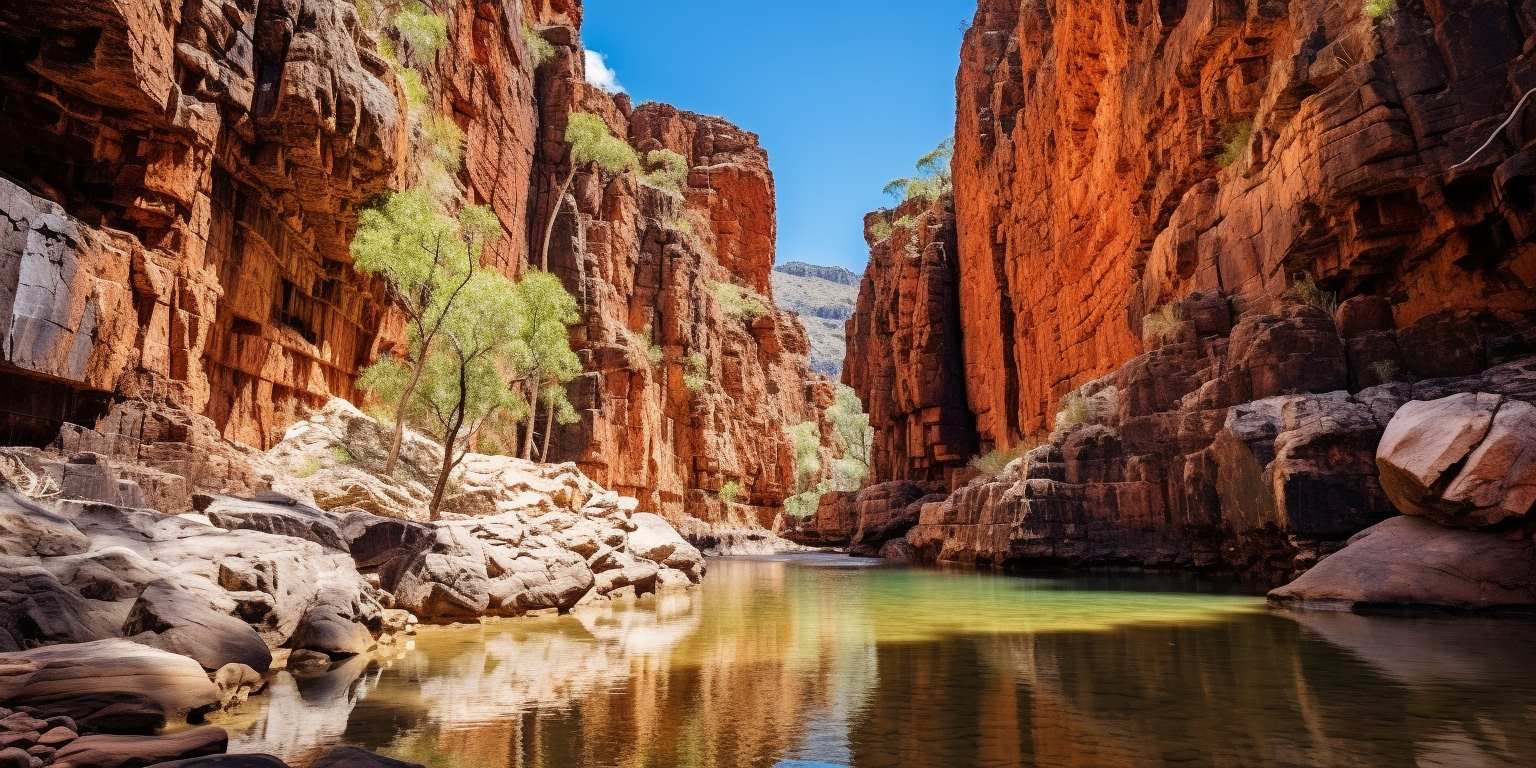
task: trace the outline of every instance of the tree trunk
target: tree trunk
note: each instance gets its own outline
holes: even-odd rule
[[[440,519],[439,508],[443,500],[449,478],[456,464],[453,458],[454,451],[452,447],[456,439],[457,427],[449,437],[449,441],[445,447],[442,466],[434,489],[432,499],[429,508],[429,520],[435,522]]]
[[[411,397],[419,384],[425,365],[425,349],[421,359],[414,364],[411,378],[398,403],[395,414],[395,422],[391,445],[383,472],[386,477],[392,475],[396,466],[403,441],[405,414]]]
[[[527,427],[525,432],[521,458],[528,460],[532,459],[533,441],[535,429],[537,412],[537,385],[533,384],[529,386],[531,393],[529,397]]]
[[[540,456],[540,462],[548,462],[548,454],[555,418],[556,405],[554,400],[551,398],[548,408]]]
[[[555,226],[566,197],[577,173],[577,168],[574,164],[559,190],[547,223],[542,248],[540,266],[541,270],[548,271],[549,252]],[[530,429],[533,421],[530,417]]]

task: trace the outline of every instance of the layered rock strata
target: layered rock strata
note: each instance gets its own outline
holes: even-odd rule
[[[871,245],[870,261],[860,285],[856,311],[847,324],[847,350],[843,378],[859,395],[876,433],[870,463],[874,478],[912,481],[934,490],[948,490],[978,449],[975,420],[964,399],[966,371],[962,358],[959,273],[952,202],[947,196],[930,204],[919,199],[866,217],[866,232]],[[875,233],[878,223],[890,228],[883,241]],[[896,222],[910,222],[908,226],[892,226]]]
[[[965,485],[944,503],[928,504],[907,539],[919,557],[1000,565],[1139,565],[1228,568],[1279,584],[1396,512],[1391,501],[1427,496],[1407,478],[1376,468],[1375,451],[1398,407],[1460,393],[1521,400],[1536,344],[1536,286],[1531,207],[1522,203],[1532,145],[1528,114],[1503,124],[1536,73],[1525,54],[1536,28],[1526,13],[1499,1],[1400,5],[1374,17],[1357,4],[1192,2],[1169,4],[982,0],[963,47],[954,163],[958,345],[945,353],[964,362],[959,382],[938,400],[974,416],[976,451],[1010,467],[990,477],[947,476]],[[1479,477],[1432,503],[1439,520],[1503,520],[1522,490]],[[850,377],[880,375],[880,360],[900,357],[901,346],[874,337],[873,351],[849,358]],[[874,480],[932,482],[919,465],[884,461]],[[894,285],[911,263],[890,263],[876,246],[869,281]],[[897,316],[938,336],[950,316],[930,310]],[[875,420],[891,444],[911,429],[886,415]],[[849,329],[880,317],[862,304]]]
[[[790,476],[783,424],[812,418],[821,393],[805,359],[809,344],[794,317],[775,311],[743,320],[725,315],[710,288],[718,281],[750,289],[769,307],[775,221],[772,177],[757,138],[722,121],[651,104],[641,108],[587,85],[579,36],[582,8],[576,0],[509,0],[428,4],[445,19],[446,43],[430,56],[402,50],[393,28],[344,0],[149,5],[100,0],[47,3],[28,0],[0,12],[0,112],[0,210],[11,223],[0,237],[0,382],[21,395],[0,413],[0,444],[44,445],[65,422],[110,432],[101,415],[127,398],[165,400],[209,420],[221,435],[262,449],[279,442],[284,428],[334,395],[356,400],[356,373],[402,336],[378,286],[352,272],[348,247],[359,208],[419,177],[420,131],[395,64],[381,55],[386,39],[419,74],[424,110],[450,118],[464,133],[464,162],[452,180],[467,203],[490,205],[505,226],[486,263],[515,277],[536,262],[566,159],[563,133],[570,110],[593,110],[642,151],[672,148],[690,164],[684,200],[637,183],[582,174],[555,230],[551,266],[582,301],[583,325],[575,331],[589,374],[571,388],[585,419],[556,437],[558,452],[610,486],[639,497],[646,511],[770,524]],[[712,494],[730,480],[749,486],[747,505],[728,511]],[[681,386],[691,355],[702,355],[710,385],[698,393]],[[524,29],[551,42],[555,56],[541,67]],[[648,363],[652,342],[665,352],[664,363]]]

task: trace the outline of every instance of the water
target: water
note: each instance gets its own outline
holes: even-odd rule
[[[1536,766],[1536,624],[1511,620],[1368,618],[1344,614],[1288,614],[1267,612],[1260,598],[1197,590],[1192,582],[1159,582],[1142,578],[1046,580],[876,566],[839,556],[714,561],[701,590],[565,616],[425,631],[395,658],[355,661],[323,677],[299,680],[285,674],[230,722],[233,752],[273,752],[301,766],[321,748],[346,743],[441,768],[699,768],[861,766]]]

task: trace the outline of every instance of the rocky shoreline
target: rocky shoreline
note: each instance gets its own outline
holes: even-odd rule
[[[427,468],[438,465],[437,445],[411,434],[394,477],[381,474],[388,432],[345,401],[336,400],[290,429],[282,442],[262,455],[213,440],[204,444],[224,471],[212,476],[185,470],[210,463],[165,460],[194,452],[191,429],[179,451],[167,442],[133,446],[133,455],[6,448],[7,485],[0,498],[0,640],[0,750],[0,766],[137,766],[222,753],[227,738],[218,726],[183,728],[241,704],[277,669],[318,670],[399,642],[421,623],[445,623],[568,611],[578,606],[691,587],[704,576],[704,557],[664,519],[639,511],[637,501],[603,489],[571,465],[539,465],[505,457],[470,455],[457,475],[441,521],[424,520]],[[75,428],[58,445],[122,448],[107,434]],[[322,765],[378,765],[353,754]],[[243,495],[209,494],[209,477]],[[221,758],[198,765],[266,765]],[[197,425],[199,417],[160,414]]]

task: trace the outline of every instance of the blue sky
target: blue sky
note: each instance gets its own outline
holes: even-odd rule
[[[880,190],[889,179],[911,173],[912,162],[953,132],[955,107],[954,80],[963,28],[974,14],[975,0],[586,0],[583,38],[587,48],[601,55],[620,85],[639,102],[660,100],[691,111],[723,116],[761,136],[776,176],[779,208],[779,262],[795,260],[842,265],[860,273],[868,257],[861,226],[863,214],[888,203]]]

